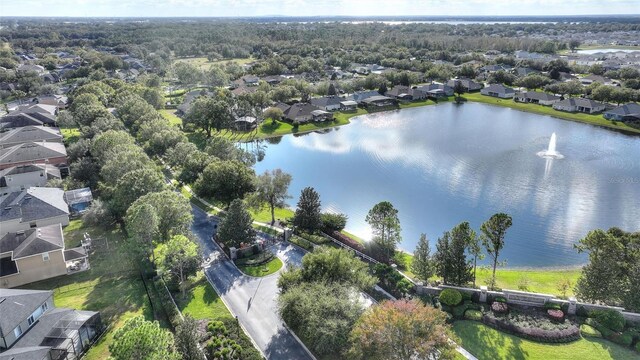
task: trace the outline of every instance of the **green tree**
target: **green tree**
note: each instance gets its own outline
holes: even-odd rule
[[[162,272],[177,281],[181,290],[183,298],[186,296],[186,281],[190,276],[194,276],[198,271],[201,257],[199,253],[198,245],[183,235],[174,235],[165,243],[159,245],[157,250],[159,267]]]
[[[487,252],[492,257],[492,277],[490,281],[491,288],[495,288],[495,277],[496,269],[500,252],[503,249],[506,232],[512,225],[512,219],[509,215],[502,213],[495,214],[488,220],[481,225],[482,239],[483,244]]]
[[[173,335],[168,330],[162,329],[157,321],[151,322],[145,320],[143,316],[139,315],[126,321],[124,325],[115,331],[113,337],[113,342],[109,345],[110,359],[119,360],[143,359],[154,360],[177,360],[181,357],[175,350]]]
[[[132,171],[122,176],[116,184],[112,192],[112,197],[110,205],[112,209],[112,213],[119,218],[125,215],[126,211],[135,200],[142,196],[152,192],[158,192],[164,190],[166,186],[164,176],[157,169],[148,167],[143,167]]]
[[[125,223],[127,232],[130,237],[136,244],[135,248],[142,256],[146,261],[152,254],[152,262],[155,263],[154,243],[154,239],[159,235],[159,225],[160,221],[156,210],[149,204],[141,204],[138,206],[133,206],[128,209],[125,219]]]
[[[234,159],[229,161],[215,161],[209,164],[204,170],[194,185],[194,188],[197,194],[202,197],[211,197],[228,205],[235,199],[242,199],[246,194],[255,191],[255,174],[252,168],[247,167],[245,164]]]
[[[456,102],[460,102],[461,98],[461,95],[465,92],[465,88],[462,83],[461,81],[455,81],[455,83],[453,89],[453,90],[456,95]]]
[[[264,111],[263,115],[265,119],[271,119],[273,125],[275,125],[277,121],[281,120],[284,116],[283,112],[280,108],[274,107],[270,107]]]
[[[413,255],[413,261],[411,265],[411,269],[414,274],[420,279],[427,281],[434,275],[435,271],[432,257],[428,239],[425,234],[421,234],[420,238]]]
[[[206,132],[207,137],[211,137],[213,130],[219,131],[231,126],[233,119],[233,115],[231,111],[231,107],[228,101],[218,98],[214,98],[206,96],[202,96],[193,101],[193,102],[185,117],[185,122],[190,123],[200,128]]]
[[[481,238],[474,232],[476,231],[471,230],[468,240],[469,240],[468,248],[469,254],[473,256],[473,284],[474,288],[476,287],[476,283],[477,261],[484,259],[484,255],[482,247]]]
[[[242,243],[253,243],[256,233],[252,226],[253,220],[244,203],[241,199],[236,199],[231,202],[225,216],[221,222],[218,230],[217,235],[221,242],[228,247],[234,247],[239,248]]]
[[[516,85],[524,87],[528,89],[533,90],[544,87],[544,86],[550,84],[551,80],[545,76],[537,74],[530,74],[523,78],[517,80]]]
[[[352,346],[349,352],[349,359],[394,360],[427,359],[435,358],[442,359],[456,359],[455,344],[449,340],[452,335],[449,325],[447,325],[445,313],[430,306],[426,306],[416,300],[404,300],[386,301],[367,310],[356,323],[350,335],[349,339]]]
[[[314,250],[314,252],[306,254],[302,260],[302,267],[293,271],[299,272],[299,275],[291,275],[290,278],[280,279],[279,286],[284,292],[293,285],[300,282],[312,282],[339,283],[354,287],[361,290],[366,290],[372,288],[376,282],[376,278],[369,274],[369,269],[367,264],[355,257],[354,253],[347,250],[335,248],[322,247]],[[293,278],[293,283],[289,280]]]
[[[306,339],[305,343],[318,355],[333,358],[346,349],[349,343],[349,335],[353,326],[364,311],[364,307],[357,296],[353,296],[352,289],[336,283],[328,283],[314,282],[297,285],[278,297],[278,311],[283,320],[298,334]]]
[[[275,208],[286,206],[285,200],[292,197],[287,194],[287,191],[292,179],[291,175],[284,172],[280,169],[276,169],[270,172],[268,171],[257,177],[256,188],[256,197],[261,205],[266,203],[270,208],[272,220],[271,221],[272,225],[275,221]]]
[[[585,238],[581,239],[576,247],[579,252],[589,252],[589,263],[582,268],[582,273],[576,284],[576,294],[581,299],[589,301],[600,301],[612,305],[621,305],[633,311],[640,310],[637,294],[640,292],[639,281],[634,277],[638,274],[640,261],[640,232],[633,233],[625,232],[616,228],[612,228],[607,231],[599,229],[590,231]]]
[[[178,62],[174,68],[175,74],[179,82],[185,87],[190,88],[198,83],[202,77],[202,72],[198,68],[191,64],[186,62]]]
[[[293,224],[297,227],[310,232],[314,232],[320,228],[322,224],[320,216],[321,204],[319,194],[311,187],[306,187],[301,192],[293,220]]]
[[[322,226],[324,230],[330,233],[334,231],[340,231],[344,229],[347,223],[348,217],[347,215],[339,213],[326,213],[321,213],[321,218]]]
[[[187,314],[184,319],[176,329],[175,336],[175,345],[178,353],[182,356],[182,360],[203,360],[204,355],[199,346],[200,338],[198,331],[198,323],[194,318]]]
[[[191,212],[191,206],[189,202],[186,198],[172,190],[166,190],[159,192],[155,192],[144,195],[135,201],[131,206],[135,208],[147,204],[151,206],[157,212],[159,223],[158,227],[159,235],[159,241],[166,241],[173,235],[183,234],[188,234],[193,220],[193,216]]]
[[[386,260],[391,259],[395,253],[396,245],[402,241],[400,233],[401,231],[400,222],[398,216],[398,210],[394,208],[392,204],[386,200],[375,205],[368,213],[365,220],[371,226],[373,235],[372,242],[374,243]]]
[[[450,282],[449,276],[453,273],[452,266],[452,262],[450,261],[451,253],[450,249],[451,243],[451,235],[449,231],[445,231],[442,236],[438,238],[436,245],[436,252],[433,258],[435,270],[436,274],[443,279],[444,284],[449,284]]]
[[[459,286],[464,286],[473,280],[473,266],[467,259],[466,254],[467,250],[472,242],[472,239],[476,236],[474,231],[470,227],[469,222],[463,222],[451,229],[451,243],[449,249],[450,253],[451,271],[452,271],[449,277],[451,284]]]

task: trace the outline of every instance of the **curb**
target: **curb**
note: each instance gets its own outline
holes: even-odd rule
[[[313,354],[307,347],[299,338],[295,333],[295,332],[290,329],[284,321],[283,322],[284,327],[291,333],[291,334],[302,346],[308,354],[313,360],[317,360],[317,359]]]

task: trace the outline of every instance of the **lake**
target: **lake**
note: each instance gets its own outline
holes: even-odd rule
[[[346,213],[349,217],[347,230],[364,238],[370,238],[370,230],[365,221],[368,210],[379,201],[388,200],[399,210],[403,239],[401,249],[413,251],[421,233],[426,233],[434,250],[436,239],[445,231],[463,221],[468,221],[476,229],[495,212],[505,212],[513,216],[513,225],[507,234],[505,247],[501,256],[510,267],[541,267],[572,266],[586,263],[586,254],[577,254],[572,246],[591,229],[617,226],[628,231],[640,231],[640,139],[588,125],[477,103],[455,104],[443,104],[361,116],[352,119],[352,123],[326,132],[283,136],[278,144],[265,144],[265,158],[255,166],[258,175],[267,169],[280,168],[293,175],[290,205],[294,208],[301,189],[310,185],[319,192],[324,210]],[[546,149],[553,131],[557,134],[557,151],[564,155],[564,159],[542,159],[535,153]]]
[[[576,53],[581,54],[587,55],[591,55],[599,53],[610,53],[621,52],[625,53],[640,52],[640,48],[636,49],[625,49],[605,48],[595,48],[597,49],[592,49],[576,50]]]

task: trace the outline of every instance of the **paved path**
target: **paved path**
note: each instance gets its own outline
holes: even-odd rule
[[[192,230],[198,237],[204,257],[210,259],[205,268],[206,275],[233,315],[237,316],[240,322],[261,351],[269,360],[290,359],[302,360],[314,358],[284,325],[276,310],[276,303],[278,291],[277,284],[278,273],[264,277],[258,278],[247,276],[241,273],[230,260],[225,257],[211,238],[215,221],[199,208],[192,205],[194,219]],[[304,252],[296,247],[280,243],[270,247],[286,266],[299,266]]]

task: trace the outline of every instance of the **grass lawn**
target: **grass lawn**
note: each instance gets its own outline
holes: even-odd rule
[[[170,124],[176,126],[182,125],[182,119],[175,114],[176,110],[172,110],[164,109],[163,110],[159,110],[159,112],[165,119],[169,120]]]
[[[577,267],[576,269],[543,269],[539,270],[529,269],[497,269],[496,274],[496,282],[498,287],[504,289],[517,290],[524,277],[528,282],[528,291],[541,293],[552,294],[557,296],[561,296],[560,292],[557,288],[560,281],[565,279],[569,279],[572,285],[566,295],[573,296],[573,289],[582,271]],[[487,268],[478,267],[476,284],[479,286],[487,284],[491,276],[491,270]],[[403,253],[406,269],[400,269],[403,273],[412,278],[416,276],[410,271],[413,255],[407,253]],[[437,278],[431,279],[436,280]]]
[[[249,209],[252,216],[255,221],[266,223],[271,223],[272,218],[271,217],[271,212],[269,207],[265,205],[261,210],[257,211],[254,209]],[[294,216],[294,211],[287,208],[275,208],[274,212],[276,220],[283,220],[291,218]]]
[[[176,59],[174,63],[183,62],[189,63],[197,67],[202,70],[207,70],[214,64],[224,64],[228,62],[234,62],[240,65],[246,64],[255,60],[251,58],[239,58],[227,59],[219,60],[211,62],[205,57],[195,57],[193,58],[186,58]]]
[[[361,244],[365,244],[365,240],[351,233],[350,233],[343,229],[343,230],[340,231],[342,234]]]
[[[75,127],[73,128],[60,128],[61,133],[63,137],[64,142],[67,146],[74,143],[80,139],[81,133],[79,129],[80,128]]]
[[[176,295],[176,303],[183,314],[189,314],[195,319],[201,320],[202,319],[218,320],[227,319],[233,319],[233,317],[223,302],[215,291],[211,286],[202,272],[199,272],[195,281],[193,281],[186,293],[186,297],[182,298],[180,294]]]
[[[72,220],[64,230],[66,247],[74,247],[80,245],[80,240],[85,232],[89,233],[93,240],[93,251],[89,258],[91,269],[71,275],[54,278],[27,285],[23,288],[54,290],[54,301],[57,307],[67,307],[85,310],[100,311],[103,323],[111,324],[111,328],[99,342],[89,350],[84,359],[104,359],[109,356],[108,347],[112,340],[114,330],[123,325],[125,320],[134,316],[142,314],[149,320],[158,319],[163,326],[167,327],[168,323],[162,311],[157,311],[155,316],[144,286],[134,262],[125,245],[125,237],[121,230],[117,228],[106,231],[98,228],[83,226],[82,220]],[[154,299],[158,295],[152,292],[150,296]]]
[[[584,360],[625,360],[638,359],[638,354],[630,350],[606,340],[594,338],[583,339],[566,344],[543,344],[521,339],[515,336],[503,333],[478,322],[468,321],[456,321],[453,325],[454,331],[461,341],[460,345],[480,360],[517,359],[548,360],[546,359],[563,360],[577,359]]]
[[[512,108],[517,110],[551,116],[562,119],[585,123],[620,130],[631,133],[640,134],[640,129],[636,129],[621,122],[615,124],[611,121],[607,120],[600,114],[569,113],[567,112],[557,111],[550,107],[535,104],[521,103],[508,99],[500,99],[482,95],[479,93],[467,93],[462,97],[470,101],[479,102],[500,106]]]
[[[260,277],[270,275],[276,272],[282,268],[283,264],[281,260],[277,257],[275,257],[265,264],[258,265],[256,266],[238,265],[238,267],[244,274],[256,277]]]

